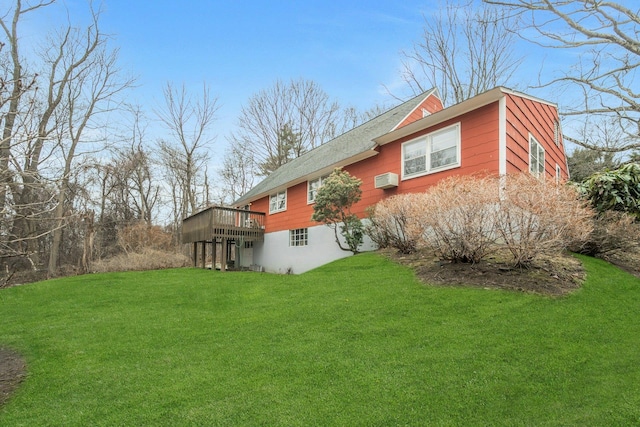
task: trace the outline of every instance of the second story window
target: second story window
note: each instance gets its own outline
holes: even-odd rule
[[[286,190],[270,195],[269,212],[270,214],[280,212],[286,210]]]
[[[403,178],[409,178],[424,175],[429,173],[460,166],[460,124],[455,125],[444,128],[412,141],[408,142],[402,145]]]
[[[529,165],[531,174],[537,177],[544,177],[545,167],[545,154],[544,149],[540,143],[530,134],[529,143]]]
[[[327,178],[329,176],[322,176],[324,177],[320,177],[313,180],[309,180],[308,183],[308,203],[313,203],[315,200],[317,193],[319,189]]]

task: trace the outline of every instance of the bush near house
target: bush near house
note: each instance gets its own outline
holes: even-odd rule
[[[594,215],[593,210],[581,199],[578,191],[572,185],[558,184],[550,180],[540,180],[527,173],[506,176],[502,191],[496,223],[496,229],[502,242],[510,251],[517,266],[528,265],[537,256],[562,251],[571,246],[572,242],[583,240],[591,233],[593,226],[591,221]]]
[[[380,248],[393,247],[402,253],[407,254],[415,252],[419,241],[424,232],[424,226],[419,220],[419,213],[422,208],[422,196],[418,194],[409,194],[393,196],[382,200],[375,205],[368,208],[369,223],[366,229],[367,234]]]
[[[583,195],[588,199],[596,210],[600,213],[608,211],[616,211],[625,212],[634,216],[636,220],[640,220],[640,163],[627,163],[626,165],[614,170],[597,173],[593,175],[584,182],[578,186]]]
[[[593,225],[592,231],[585,239],[576,241],[572,247],[573,251],[603,258],[618,264],[626,264],[620,257],[627,258],[631,255],[639,256],[640,247],[640,163],[633,162],[613,170],[596,173],[577,186],[582,195],[592,206],[597,212],[592,221]]]
[[[576,188],[538,179],[525,172],[501,178],[457,176],[442,181],[424,193],[396,196],[378,203],[370,212],[371,232],[400,251],[407,253],[421,247],[431,250],[442,260],[477,263],[499,248],[507,248],[511,254],[515,265],[524,266],[529,264],[536,256],[560,251],[569,247],[571,243],[586,238],[592,229],[591,219],[594,213],[580,198]]]
[[[419,221],[425,225],[425,232],[420,236],[422,245],[434,250],[437,256],[441,259],[456,262],[464,262],[477,263],[494,250],[497,236],[495,219],[499,200],[499,181],[491,177],[457,176],[446,179],[425,193],[421,195],[423,208],[419,213]]]
[[[352,176],[346,171],[339,169],[335,169],[324,182],[317,193],[313,208],[314,212],[311,219],[325,224],[334,230],[335,240],[341,250],[350,251],[355,254],[359,252],[358,248],[363,244],[364,227],[359,217],[351,212],[351,207],[361,199],[362,192],[361,187],[362,181]],[[348,247],[343,247],[338,234],[338,228],[346,243]]]

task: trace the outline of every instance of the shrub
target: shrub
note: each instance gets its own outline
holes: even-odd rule
[[[151,226],[144,222],[137,222],[137,223],[127,226],[119,230],[117,234],[118,244],[126,253],[141,253],[146,249],[150,249],[162,251],[170,251],[172,249],[172,235],[158,226]]]
[[[134,252],[126,254],[121,254],[108,259],[93,262],[91,268],[92,272],[136,271],[152,270],[183,267],[191,265],[191,259],[183,254],[172,252],[168,252],[147,248],[139,252]]]
[[[579,187],[583,194],[591,203],[594,208],[600,213],[611,210],[617,211],[626,212],[634,216],[636,220],[640,220],[640,163],[629,163],[615,170],[602,172],[594,174],[583,183]]]
[[[419,212],[422,207],[422,196],[418,194],[404,194],[390,197],[379,202],[368,210],[370,224],[366,228],[366,232],[373,242],[382,247],[392,247],[405,254],[414,252],[424,231],[424,227],[419,222]]]
[[[383,247],[390,246],[404,253],[410,253],[421,247],[431,248],[442,260],[477,263],[499,247],[506,247],[512,255],[515,264],[521,266],[528,265],[537,255],[565,250],[572,242],[585,241],[591,232],[594,213],[580,197],[575,187],[537,179],[527,172],[502,178],[462,176],[451,177],[442,181],[424,193],[393,196],[380,202],[370,210],[370,225],[367,231],[372,240]]]
[[[351,212],[351,207],[360,200],[362,192],[360,188],[361,180],[351,176],[348,172],[336,168],[329,176],[318,190],[316,195],[312,220],[322,222],[334,230],[335,239],[340,249],[357,253],[359,247],[363,242],[363,226],[359,217]],[[338,227],[347,244],[347,248],[343,247],[338,235]]]
[[[421,195],[421,207],[419,221],[425,227],[421,237],[421,243],[435,251],[436,255],[442,259],[457,262],[477,263],[494,250],[496,237],[495,228],[495,220],[499,194],[499,182],[497,178],[489,177],[454,176],[440,182],[425,193]]]
[[[506,176],[501,191],[500,203],[496,218],[496,229],[501,239],[513,256],[515,264],[521,266],[527,265],[539,254],[554,252],[565,249],[573,242],[586,239],[593,227],[591,220],[594,213],[579,196],[575,187],[568,185],[560,185],[550,180],[540,180],[527,173]]]
[[[586,238],[582,240],[574,241],[570,247],[573,251],[593,256],[604,256],[611,252],[622,251],[630,252],[637,250],[640,239],[640,226],[633,216],[623,212],[607,211],[594,217],[592,221],[593,228]]]

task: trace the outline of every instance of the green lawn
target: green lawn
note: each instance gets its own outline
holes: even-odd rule
[[[0,426],[231,425],[297,426],[326,425],[355,426],[438,425],[640,425],[640,281],[600,260],[581,258],[589,271],[586,285],[573,295],[556,299],[512,292],[424,286],[409,271],[375,254],[361,254],[299,276],[283,276],[253,273],[223,273],[192,269],[92,275],[55,280],[0,290],[0,344],[19,350],[27,359],[29,375],[16,394],[0,412]]]

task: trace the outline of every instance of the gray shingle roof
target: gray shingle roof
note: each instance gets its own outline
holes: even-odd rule
[[[366,122],[289,162],[279,168],[255,186],[248,192],[233,203],[234,206],[241,206],[247,203],[299,182],[303,178],[314,173],[336,166],[345,161],[363,154],[377,146],[373,139],[391,131],[428,96],[435,91],[432,89],[405,102]]]

